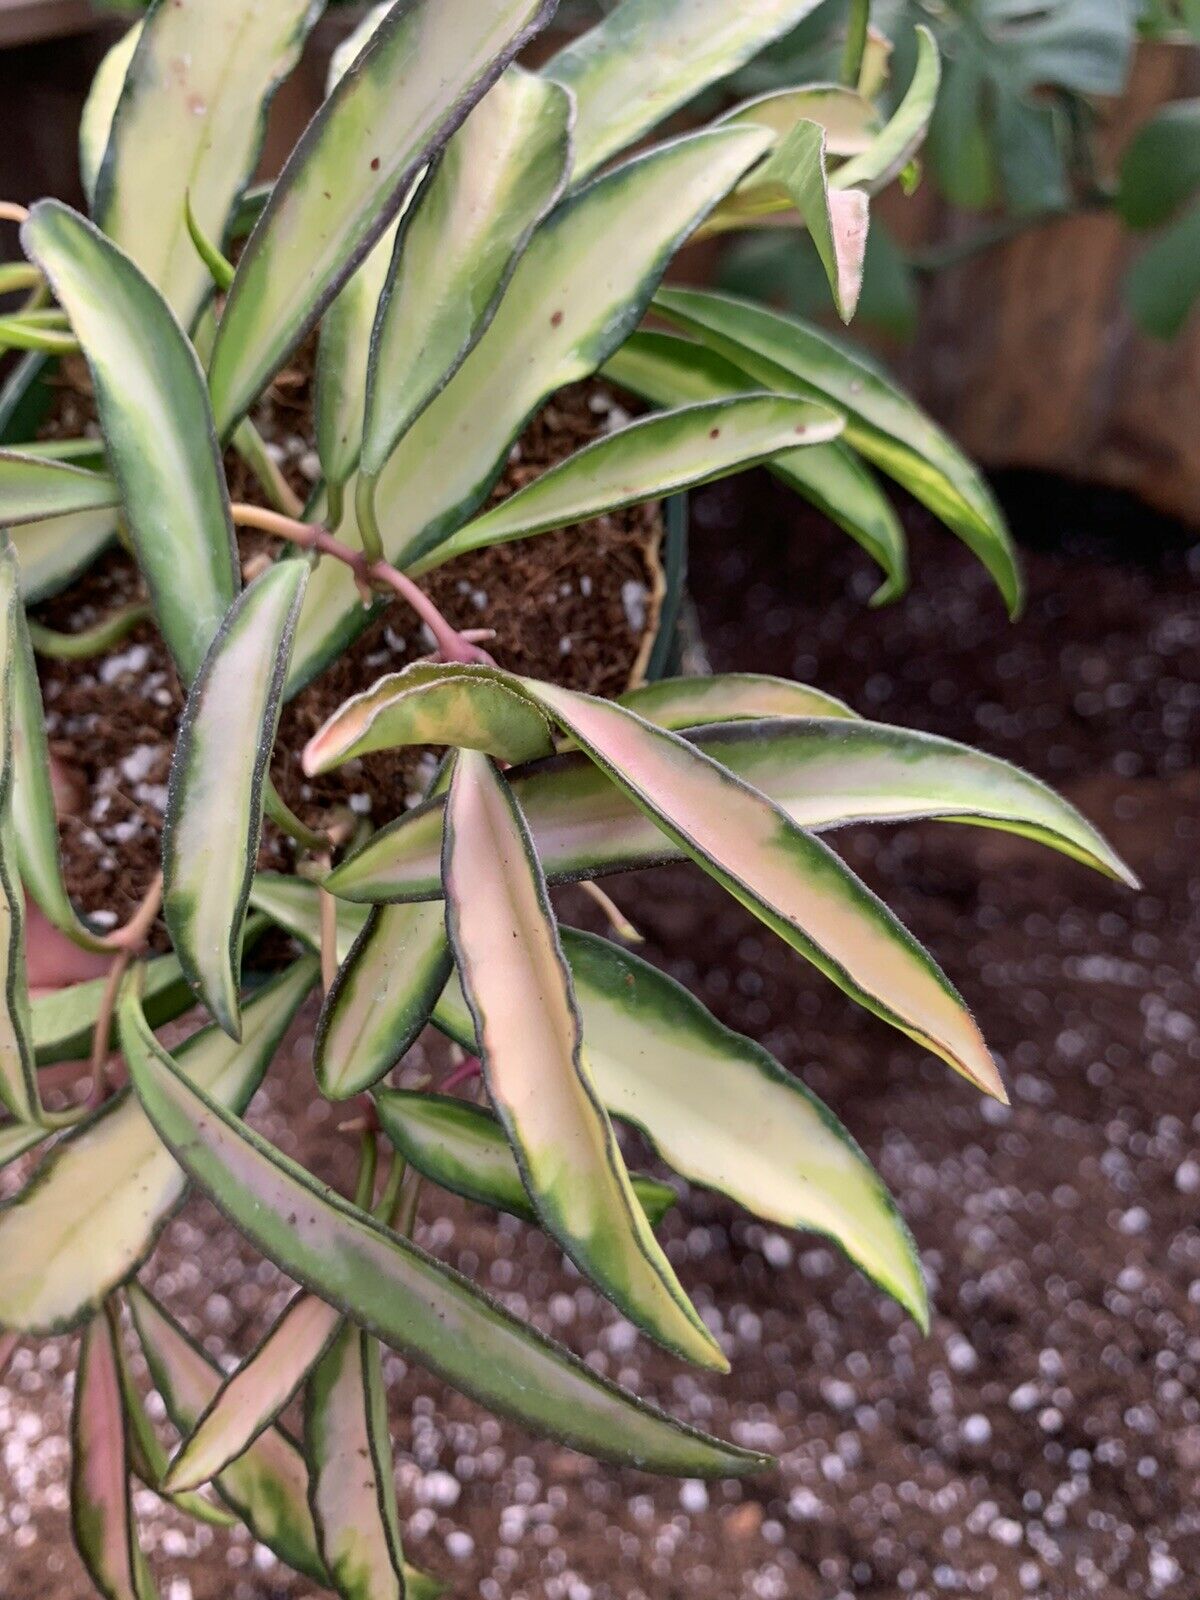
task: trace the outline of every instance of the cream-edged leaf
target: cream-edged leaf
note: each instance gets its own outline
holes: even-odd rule
[[[909,87],[892,117],[865,149],[853,155],[831,177],[831,184],[841,190],[860,188],[874,194],[895,179],[912,160],[923,143],[937,99],[941,76],[940,56],[934,36],[927,27],[919,25],[915,30],[917,42],[917,61]]]
[[[427,1022],[452,967],[442,907],[435,903],[386,906],[374,911],[338,971],[319,1019],[314,1046],[314,1067],[319,1087],[327,1097],[337,1100],[350,1098],[378,1081],[400,1061]]]
[[[749,394],[690,406],[637,420],[584,446],[447,538],[411,570],[419,573],[471,551],[584,521],[633,504],[674,494],[721,478],[805,441],[820,445],[842,432],[842,418],[825,407],[765,394]]]
[[[293,633],[309,571],[305,560],[283,560],[271,566],[246,590],[222,624],[189,694],[173,759],[162,848],[165,919],[188,982],[221,1026],[236,1037],[239,1026],[238,976],[245,914],[261,835],[264,783],[275,737]]]
[[[227,491],[203,379],[194,350],[164,299],[130,260],[86,220],[56,200],[37,203],[21,231],[26,253],[43,268],[89,362],[110,468],[120,488],[124,515],[161,629],[185,682],[190,682],[240,585]]]
[[[776,455],[764,464],[772,475],[817,507],[861,545],[883,569],[886,581],[871,598],[871,605],[881,605],[903,594],[908,582],[906,537],[898,516],[873,475],[842,438],[828,444],[808,445]],[[601,369],[614,383],[657,406],[670,406],[744,392],[757,384],[723,355],[675,334],[642,329],[632,334]]]
[[[943,431],[871,363],[802,321],[742,299],[695,290],[670,288],[659,291],[654,304],[667,318],[703,340],[766,386],[823,401],[846,415],[845,442],[904,486],[962,539],[991,573],[1011,613],[1019,611],[1023,588],[1013,546],[1002,514],[981,475]]]
[[[512,66],[498,79],[454,136],[405,217],[374,330],[368,382],[362,464],[365,499],[404,430],[454,374],[491,319],[516,262],[538,224],[561,195],[570,159],[571,98],[559,85]]]
[[[17,526],[11,529],[10,541],[16,551],[20,568],[22,597],[27,605],[58,593],[76,579],[117,536],[118,517],[114,510],[98,510],[64,515]]]
[[[800,121],[779,153],[781,177],[810,235],[828,280],[839,317],[847,323],[852,320],[861,290],[869,223],[869,196],[861,188],[831,188],[826,169],[826,133],[816,122]]]
[[[315,1296],[303,1293],[296,1295],[258,1345],[220,1387],[171,1462],[163,1486],[169,1491],[194,1489],[216,1477],[252,1443],[283,1411],[334,1338],[341,1320],[340,1313]]]
[[[552,392],[595,371],[638,323],[674,251],[714,204],[762,152],[771,136],[763,129],[706,130],[647,153],[599,179],[557,207],[536,232],[518,263],[493,319],[454,377],[417,418],[387,462],[373,499],[388,558],[401,567],[410,565],[452,532],[482,503],[504,467],[512,441]],[[294,693],[360,632],[367,619],[351,576],[341,564],[323,562],[312,578],[299,630],[288,693]],[[352,546],[361,542],[348,491],[339,537]]]
[[[667,1347],[700,1365],[726,1370],[725,1359],[686,1296],[636,1201],[613,1130],[592,1086],[569,975],[547,893],[527,829],[506,783],[488,758],[476,752],[459,751],[447,800],[442,869],[447,929],[465,995],[475,1021],[484,1080],[518,1162],[529,1197],[542,1224],[580,1270],[633,1321]]]
[[[775,40],[794,28],[816,7],[820,0],[754,0],[753,4],[731,5],[728,0],[623,0],[601,23],[564,47],[545,68],[546,74],[570,89],[578,102],[574,178],[578,181],[711,84],[731,74]]]
[[[79,131],[79,155],[81,183],[90,208],[94,198],[97,181],[110,135],[114,115],[123,90],[127,72],[144,24],[140,21],[133,24],[106,53],[96,70],[80,116]]]
[[[333,1586],[342,1600],[415,1600],[404,1564],[379,1341],[347,1322],[313,1373],[305,1393],[305,1448],[310,1467],[310,1502],[321,1550]]]
[[[254,173],[262,145],[269,103],[277,86],[296,64],[309,31],[323,7],[322,0],[175,0],[151,8],[125,69],[95,187],[93,214],[100,227],[136,262],[187,328],[212,290],[208,272],[192,246],[185,218],[185,197],[205,235],[220,244],[238,198]],[[118,71],[107,62],[101,71]]]
[[[687,1476],[737,1476],[764,1466],[763,1456],[725,1444],[668,1417],[614,1386],[499,1306],[461,1276],[328,1190],[283,1154],[188,1083],[143,1024],[132,995],[121,1006],[122,1037],[137,1090],[158,1131],[195,1180],[245,1235],[291,1277],[340,1307],[364,1329],[414,1359],[490,1409],[601,1458]]]
[[[83,469],[68,462],[3,448],[0,452],[0,525],[11,526],[79,513],[116,507],[120,495],[114,482],[107,474]]]
[[[552,15],[554,0],[397,0],[372,33],[366,48],[338,82],[293,151],[245,248],[226,305],[209,369],[214,409],[222,437],[228,434],[392,221],[414,177],[440,150],[507,65]]]
[[[254,878],[250,893],[250,905],[314,952],[320,952],[321,940],[319,891],[315,883],[296,876],[261,871]],[[339,901],[337,907],[336,951],[339,963],[345,961],[354,942],[362,931],[368,918],[366,908]]]
[[[456,1097],[381,1088],[374,1097],[384,1131],[399,1154],[427,1178],[454,1193],[535,1224],[539,1218],[527,1194],[515,1156],[495,1115]],[[632,1189],[653,1228],[676,1201],[675,1192],[667,1185],[637,1173],[631,1174]],[[440,1024],[459,1023],[465,1007],[459,986],[453,985],[451,998],[438,1007]],[[472,1025],[468,1013],[462,1033],[471,1033]]]
[[[307,1498],[308,1476],[303,1457],[293,1440],[280,1427],[267,1427],[219,1477],[215,1486],[226,1503],[243,1519],[255,1537],[291,1567],[323,1586],[328,1580],[318,1549]],[[133,1283],[126,1291],[134,1321],[154,1382],[173,1424],[182,1434],[190,1432],[221,1386],[223,1374],[213,1361],[139,1284]]]
[[[132,1510],[126,1424],[114,1329],[108,1314],[101,1309],[88,1323],[81,1339],[71,1424],[71,1524],[75,1545],[91,1579],[104,1600],[151,1600],[141,1580],[141,1562]]]
[[[417,662],[386,676],[339,707],[304,747],[302,759],[306,775],[322,774],[349,760],[376,751],[410,745],[441,745],[485,751],[512,765],[553,751],[553,743],[547,718],[527,699],[502,682],[491,668],[452,664],[435,665]]]
[[[611,1113],[637,1126],[669,1165],[686,1179],[723,1193],[764,1220],[825,1235],[924,1326],[929,1310],[917,1253],[892,1200],[868,1160],[832,1113],[757,1043],[722,1026],[686,989],[636,956],[592,935],[569,929],[562,935],[577,995],[597,1091]],[[452,982],[439,1004],[434,1021],[467,1048],[474,1048],[474,1029],[462,995]],[[388,1095],[378,1097],[386,1132],[392,1130]]]
[[[183,1193],[186,1178],[149,1124],[135,1097],[127,1091],[115,1097],[54,1146],[23,1190],[0,1209],[0,1326],[45,1334],[72,1326],[137,1269]],[[245,1009],[243,1042],[237,1045],[214,1026],[201,1031],[179,1048],[179,1069],[222,1104],[241,1109],[248,1103],[298,1007],[316,980],[316,963],[308,957],[254,996]]]
[[[525,679],[525,687],[625,793],[688,856],[851,997],[940,1056],[984,1091],[1005,1099],[999,1073],[966,1006],[940,968],[885,907],[821,841],[797,826],[782,808],[675,733],[653,727],[625,708]]]

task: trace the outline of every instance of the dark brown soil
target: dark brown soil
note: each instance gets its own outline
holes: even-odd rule
[[[423,585],[455,626],[496,628],[497,638],[488,647],[501,666],[594,693],[615,695],[627,686],[658,615],[662,513],[654,504],[622,511],[566,530],[461,557],[430,574]],[[154,628],[139,627],[112,650],[83,664],[42,659],[40,669],[52,750],[90,798],[79,814],[61,821],[62,849],[69,886],[81,907],[109,926],[125,921],[156,873],[171,753],[184,699],[169,656]],[[313,825],[346,804],[378,825],[397,813],[422,787],[429,756],[413,750],[369,757],[315,783],[305,779],[298,761],[304,743],[343,700],[431,649],[413,617],[396,606],[374,623],[332,667],[284,709],[274,771],[280,793]],[[625,417],[608,389],[594,381],[563,392],[535,418],[516,447],[492,499],[501,499]],[[114,549],[69,590],[35,609],[40,620],[66,632],[78,631],[102,619],[140,593],[137,571],[125,553]],[[307,372],[300,367],[278,380],[258,419],[280,452],[282,466],[294,489],[305,492],[305,471],[312,472],[311,446],[298,428],[309,412]],[[91,417],[86,375],[75,367],[63,385],[47,433],[76,437]],[[261,501],[261,493],[232,452],[227,463],[233,496]],[[291,858],[291,843],[267,826],[262,864],[284,868]],[[263,540],[243,535],[244,557],[261,548]]]
[[[697,1376],[632,1336],[538,1233],[428,1192],[417,1238],[621,1379],[703,1425],[780,1454],[779,1472],[743,1486],[680,1484],[607,1470],[492,1421],[413,1367],[389,1360],[400,1492],[410,1557],[443,1574],[461,1600],[924,1600],[982,1595],[991,1600],[1196,1600],[1200,1593],[1200,1099],[1198,1068],[1200,566],[1179,535],[1133,508],[1064,495],[1049,484],[1007,485],[1018,527],[1048,547],[1029,550],[1030,608],[1013,628],[971,558],[914,512],[914,594],[883,614],[862,607],[873,583],[864,558],[765,480],[707,491],[696,507],[692,566],[706,638],[718,667],[767,669],[812,679],[885,718],[970,739],[1055,779],[1110,835],[1147,884],[1133,895],[1034,845],[973,829],[930,825],[843,834],[844,851],[942,960],[973,1005],[1007,1072],[1012,1109],[984,1101],[918,1049],[855,1010],[691,868],[662,869],[614,890],[648,935],[648,949],[731,1023],[758,1036],[835,1107],[880,1166],[915,1231],[930,1279],[935,1323],[927,1339],[823,1245],[753,1223],[720,1199],[692,1190],[664,1226],[669,1252],[734,1362],[728,1380]],[[0,1394],[0,1591],[7,1600],[82,1600],[87,1592],[66,1534],[63,1386],[70,1341],[20,1353]],[[287,1293],[204,1204],[192,1203],[162,1243],[152,1277],[215,1351],[245,1350]],[[166,1600],[281,1600],[314,1594],[242,1539],[195,1533],[143,1497],[144,1531]],[[327,1177],[347,1182],[353,1156],[308,1076],[311,1020],[256,1107],[257,1124]]]

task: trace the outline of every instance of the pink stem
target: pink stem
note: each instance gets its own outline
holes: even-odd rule
[[[437,1087],[439,1093],[448,1093],[481,1074],[481,1063],[476,1056],[466,1056],[462,1062],[452,1069]]]

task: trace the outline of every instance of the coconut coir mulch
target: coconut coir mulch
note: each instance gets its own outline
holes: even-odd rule
[[[717,665],[809,676],[873,714],[977,742],[1051,777],[1107,831],[1146,883],[1133,895],[1036,846],[981,830],[932,825],[850,830],[837,841],[960,983],[1004,1065],[1014,1105],[998,1108],[836,994],[694,869],[678,867],[608,884],[649,937],[646,947],[731,1024],[758,1036],[834,1106],[882,1169],[916,1233],[930,1281],[934,1328],[927,1339],[821,1243],[753,1223],[717,1197],[690,1191],[663,1227],[668,1250],[734,1363],[725,1380],[683,1370],[612,1314],[535,1231],[427,1192],[416,1237],[617,1377],[696,1422],[780,1454],[779,1472],[745,1484],[683,1485],[610,1470],[488,1419],[411,1364],[387,1360],[408,1554],[443,1575],[459,1600],[1094,1600],[1195,1600],[1200,1593],[1200,1034],[1199,565],[1178,534],[1124,502],[1071,497],[1044,483],[1006,486],[1017,527],[1029,538],[1030,608],[1012,627],[975,563],[921,514],[910,513],[916,578],[911,598],[880,614],[863,609],[874,582],[864,557],[765,479],[705,491],[694,511],[693,568],[704,633]],[[0,1592],[9,1600],[86,1600],[66,1525],[65,1377],[74,1349],[65,1338],[19,1354],[0,1390]],[[193,1201],[160,1245],[152,1279],[216,1353],[245,1352],[289,1292],[203,1203]],[[140,1495],[144,1531],[166,1600],[315,1600],[314,1591],[244,1539],[192,1529]],[[353,1154],[311,1085],[311,1016],[254,1108],[257,1125],[332,1181],[350,1182]]]
[[[662,512],[653,504],[623,511],[562,531],[463,556],[430,574],[423,584],[446,615],[460,628],[494,627],[497,637],[488,648],[502,667],[608,696],[625,689],[658,614]],[[109,925],[124,921],[157,870],[168,772],[184,696],[158,632],[144,625],[107,653],[83,663],[42,659],[39,666],[52,751],[83,798],[78,814],[61,819],[62,851],[69,887],[82,908]],[[397,604],[368,628],[354,646],[283,710],[273,774],[280,792],[306,821],[318,825],[338,806],[380,826],[419,794],[433,757],[414,751],[377,754],[318,781],[306,780],[298,762],[303,745],[343,700],[431,649],[413,615]],[[628,417],[606,386],[590,381],[557,395],[524,432],[491,498],[501,500],[559,460]],[[123,551],[113,550],[67,591],[35,609],[38,619],[68,633],[91,626],[140,594],[137,571]],[[276,384],[257,419],[297,492],[306,494],[317,465],[302,422],[309,413],[309,363],[301,362]],[[76,436],[93,416],[86,374],[77,364],[67,369],[46,434]],[[234,497],[261,502],[262,496],[241,462],[231,452],[227,464]],[[291,845],[268,825],[261,864],[286,869]],[[262,550],[267,540],[242,534],[243,557]]]

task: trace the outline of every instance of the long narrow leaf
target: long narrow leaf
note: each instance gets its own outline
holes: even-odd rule
[[[215,1485],[222,1498],[247,1524],[254,1536],[288,1565],[323,1586],[328,1580],[318,1549],[307,1498],[308,1478],[302,1455],[293,1440],[279,1427],[269,1427],[220,1476]],[[213,1361],[139,1284],[128,1286],[128,1300],[153,1381],[177,1430],[188,1434],[221,1386],[223,1374]]]
[[[868,232],[869,204],[866,192],[857,188],[832,189],[826,167],[826,132],[817,122],[801,121],[789,136],[778,157],[783,165],[784,181],[807,228],[830,285],[836,310],[844,323],[852,320],[861,290]]]
[[[42,267],[68,316],[90,366],[111,469],[120,487],[124,512],[161,629],[186,683],[191,680],[240,585],[227,493],[202,375],[194,351],[165,301],[133,263],[82,217],[57,201],[40,201],[21,230],[26,252]]]
[[[766,131],[749,128],[701,132],[632,160],[561,204],[537,231],[519,262],[493,320],[453,378],[418,417],[390,458],[375,492],[376,513],[388,558],[403,568],[453,532],[480,505],[503,469],[513,439],[550,393],[593,372],[637,324],[672,254],[712,206],[762,152],[770,136]],[[365,626],[364,609],[349,573],[341,564],[323,562],[312,578],[298,634],[289,694],[307,681]],[[359,536],[349,505],[338,536],[352,545]]]
[[[400,238],[374,330],[368,381],[362,463],[364,479],[376,479],[404,431],[458,369],[492,317],[515,264],[536,227],[562,193],[570,160],[571,98],[560,86],[510,66],[454,136],[401,226]]]
[[[413,1600],[406,1581],[379,1343],[369,1335],[347,1322],[313,1374],[305,1397],[305,1441],[311,1476],[310,1503],[322,1553],[334,1587],[341,1600]]]
[[[1136,883],[1132,873],[1085,818],[1041,782],[1008,763],[938,737],[861,721],[790,718],[703,728],[692,737],[697,747],[777,803],[799,826],[817,831],[855,822],[938,818],[999,828],[1037,840],[1123,882]],[[510,774],[510,781],[530,825],[542,864],[551,881],[561,881],[681,859],[683,852],[589,761],[568,754]],[[330,889],[351,901],[423,900],[438,896],[444,799],[430,799],[377,833],[329,877]]]
[[[365,51],[335,87],[289,158],[241,259],[219,329],[210,369],[214,409],[222,436],[227,435],[268,380],[320,317],[321,313],[392,220],[413,178],[438,152],[507,65],[552,14],[554,0],[397,0],[375,31]]]
[[[907,586],[906,536],[898,517],[870,471],[841,438],[828,444],[805,446],[778,454],[764,464],[773,476],[808,500],[859,543],[885,571],[885,582],[870,600],[876,606],[897,598]],[[756,382],[719,353],[677,335],[639,329],[608,360],[602,372],[613,382],[657,406],[672,406],[747,391]]]
[[[13,833],[17,675],[21,648],[22,615],[17,563],[10,545],[0,549],[0,971],[4,984],[0,999],[0,1100],[19,1121],[36,1123],[44,1120],[35,1072],[29,1021],[29,1003],[24,940],[24,907]]]
[[[185,217],[185,200],[206,236],[220,243],[236,201],[253,173],[262,146],[269,103],[276,87],[296,64],[309,30],[323,7],[323,0],[175,0],[152,7],[123,74],[96,186],[93,213],[99,226],[131,256],[188,328],[211,290],[208,272],[190,242]]]
[[[525,679],[527,689],[648,817],[736,898],[855,1000],[939,1055],[984,1091],[1005,1099],[998,1071],[964,1002],[930,956],[829,849],[799,827],[777,805],[674,733],[652,727],[624,708]]]
[[[35,996],[31,1003],[31,1033],[37,1065],[41,1067],[64,1061],[87,1059],[107,982],[104,976]],[[193,1006],[193,998],[176,957],[167,955],[148,962],[145,969],[143,1000],[148,1019],[155,1028],[173,1019]]]
[[[75,580],[116,537],[118,517],[115,511],[101,510],[76,513],[16,526],[11,531],[11,540],[20,564],[22,597],[27,605],[58,593]]]
[[[286,560],[271,566],[248,588],[222,624],[189,695],[173,760],[163,841],[164,913],[173,944],[189,982],[220,1025],[235,1038],[239,1030],[238,978],[244,921],[262,826],[263,785],[275,737],[293,634],[309,570],[306,561]]]
[[[259,872],[252,883],[250,905],[313,951],[319,952],[321,945],[319,890],[316,884],[299,877],[271,872]],[[367,913],[362,907],[339,902],[337,909],[336,951],[339,962],[345,961],[354,942],[362,932],[367,920]]]
[[[1004,519],[982,478],[949,438],[872,364],[798,320],[739,299],[698,291],[672,288],[661,290],[655,302],[663,314],[712,346],[769,387],[826,401],[847,415],[845,441],[894,478],[931,509],[971,548],[994,578],[1012,614],[1021,608],[1021,579]]]
[[[374,1095],[384,1132],[399,1153],[427,1178],[454,1193],[535,1224],[540,1220],[526,1192],[515,1156],[496,1117],[477,1106],[452,1097],[408,1091],[381,1089]],[[652,1228],[677,1200],[672,1188],[636,1172],[631,1175],[631,1186]],[[466,1005],[457,986],[450,1000],[443,1000],[438,1009],[440,1025],[458,1024]],[[461,1032],[470,1034],[473,1026],[467,1013]],[[564,940],[571,940],[569,930],[564,930]]]
[[[71,1524],[77,1550],[99,1593],[107,1600],[150,1600],[141,1579],[141,1564],[132,1512],[125,1413],[114,1331],[108,1314],[102,1310],[89,1321],[81,1340],[72,1418]]]
[[[194,1489],[218,1476],[283,1411],[329,1345],[341,1321],[341,1313],[313,1295],[301,1294],[294,1298],[257,1347],[219,1389],[172,1461],[163,1485],[170,1491]]]
[[[734,721],[789,717],[859,720],[857,714],[841,701],[807,684],[758,673],[724,673],[709,677],[664,678],[633,688],[619,697],[619,703],[636,712],[643,719],[666,729],[681,729]]]
[[[124,87],[126,75],[144,25],[139,20],[106,52],[95,73],[81,113],[79,127],[79,155],[81,183],[90,206],[94,200],[96,185],[111,131],[113,118]]]
[[[106,474],[85,470],[66,462],[9,450],[0,450],[0,525],[10,526],[68,514],[112,507],[120,501],[116,485]]]
[[[586,1276],[632,1320],[661,1343],[701,1365],[727,1370],[725,1359],[686,1296],[636,1201],[613,1130],[592,1086],[571,984],[544,882],[526,828],[509,789],[487,757],[459,752],[447,802],[443,863],[447,931],[479,1039],[479,1052],[488,1093],[515,1153],[528,1194],[542,1224]]]
[[[562,49],[546,67],[547,74],[570,89],[578,101],[574,176],[576,182],[714,82],[729,75],[773,41],[797,26],[817,5],[820,0],[755,0],[754,5],[731,5],[728,0],[623,0],[603,22]]]
[[[442,908],[436,904],[388,906],[373,913],[338,972],[321,1013],[314,1046],[314,1070],[322,1092],[331,1099],[347,1099],[375,1084],[400,1061],[428,1020],[452,967]]]
[[[762,1468],[764,1457],[723,1443],[679,1423],[616,1388],[491,1301],[465,1279],[325,1189],[296,1164],[188,1084],[145,1028],[129,995],[121,1009],[122,1032],[132,1075],[156,1128],[194,1178],[248,1238],[292,1277],[337,1305],[363,1327],[490,1408],[599,1457],[658,1471],[697,1475],[739,1475]]]
[[[412,569],[419,573],[467,552],[579,522],[629,505],[677,493],[739,471],[805,439],[816,445],[836,437],[843,427],[840,417],[826,408],[760,394],[707,402],[641,419],[585,446],[452,535]]]
[[[571,967],[598,1092],[611,1113],[639,1127],[669,1165],[688,1180],[725,1193],[754,1214],[782,1225],[824,1233],[924,1326],[929,1314],[919,1261],[906,1227],[874,1169],[834,1115],[754,1041],[724,1027],[685,989],[638,957],[590,934],[564,929],[564,947]],[[474,1029],[464,1001],[452,983],[436,1010],[435,1021],[467,1048],[474,1048]],[[385,1128],[391,1132],[387,1095],[379,1096]]]
[[[939,52],[933,35],[928,28],[919,25],[915,31],[917,42],[917,62],[908,90],[890,120],[869,145],[838,168],[830,180],[837,189],[864,188],[871,194],[886,186],[911,162],[924,140],[937,99],[941,73]]]
[[[37,1124],[15,1122],[0,1127],[0,1170],[34,1148],[49,1136],[50,1130]]]
[[[0,1325],[43,1334],[71,1327],[139,1267],[184,1192],[186,1177],[158,1138],[135,1097],[126,1092],[113,1098],[76,1130],[55,1145],[23,1191],[0,1209]],[[179,1048],[179,1068],[222,1104],[241,1110],[249,1102],[299,1005],[316,981],[316,962],[307,957],[254,996],[246,1008],[244,1039],[238,1046],[214,1026],[201,1031]]]

